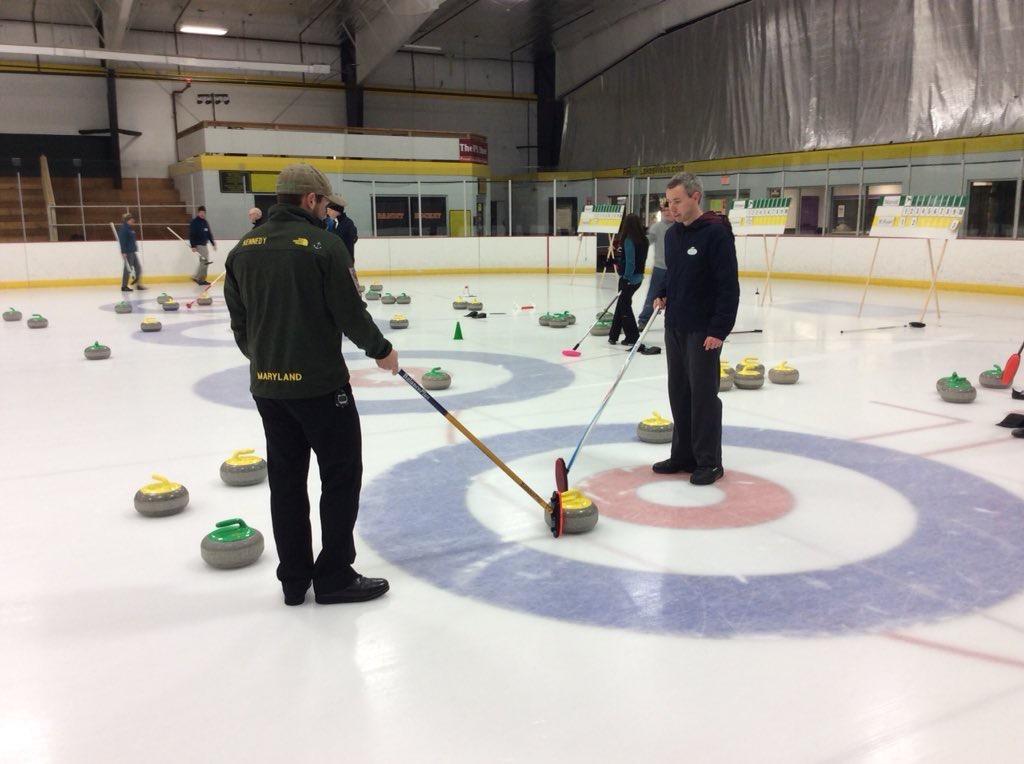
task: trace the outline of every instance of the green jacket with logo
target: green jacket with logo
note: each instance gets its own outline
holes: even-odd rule
[[[324,230],[319,220],[302,209],[288,204],[271,207],[266,222],[248,233],[227,256],[224,293],[231,320],[230,325],[239,349],[250,361],[251,391],[255,396],[270,398],[309,398],[329,393],[348,383],[349,373],[340,351],[343,333],[372,359],[386,358],[392,348],[367,311],[356,284],[352,260],[340,238]]]

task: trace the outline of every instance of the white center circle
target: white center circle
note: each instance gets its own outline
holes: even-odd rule
[[[718,504],[726,498],[726,493],[716,486],[695,486],[687,482],[676,480],[662,480],[643,485],[635,493],[639,498],[652,503],[670,507],[685,508],[704,507]]]

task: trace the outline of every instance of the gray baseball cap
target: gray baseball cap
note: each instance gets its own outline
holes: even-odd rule
[[[320,170],[306,163],[297,163],[285,167],[278,176],[276,186],[276,194],[303,194],[314,193],[327,198],[330,202],[344,206],[345,202],[341,196],[333,193],[329,180]]]

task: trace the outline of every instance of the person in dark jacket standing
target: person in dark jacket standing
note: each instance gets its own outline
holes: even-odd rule
[[[210,262],[208,246],[212,246],[216,251],[216,244],[206,216],[206,209],[203,205],[197,208],[196,217],[190,222],[189,235],[189,241],[192,251],[198,255],[198,266],[193,278],[194,282],[202,286],[208,286],[207,273]]]
[[[147,288],[141,284],[142,272],[141,265],[137,255],[138,247],[136,235],[134,230],[135,218],[131,213],[126,213],[122,219],[122,223],[117,229],[117,236],[123,263],[123,269],[121,291],[126,292],[133,291],[129,283],[129,277],[136,290],[142,291]]]
[[[635,293],[641,286],[649,243],[639,216],[635,214],[626,214],[623,219],[619,235],[620,244],[616,257],[616,267],[619,274],[618,286],[619,296],[616,303],[608,339],[609,344],[617,344],[621,331],[625,336],[621,344],[631,347],[636,343],[639,337],[638,327],[632,307],[632,300]]]
[[[328,205],[327,212],[328,217],[325,221],[326,228],[340,237],[354,260],[354,248],[358,238],[358,233],[355,224],[345,213],[344,198],[339,198],[342,204],[332,203]]]
[[[693,485],[710,485],[725,475],[722,463],[722,405],[718,396],[721,348],[735,324],[740,293],[734,237],[727,219],[713,212],[701,212],[703,189],[699,179],[689,173],[679,173],[670,180],[666,190],[671,215],[676,222],[665,234],[666,280],[656,296],[654,308],[666,310],[665,337],[668,371],[668,391],[675,425],[670,458],[652,465],[653,471],[660,474],[690,472]]]
[[[301,605],[312,582],[316,601],[322,604],[364,601],[381,596],[390,588],[386,580],[362,577],[352,567],[356,556],[353,535],[358,510],[362,471],[360,422],[341,347],[343,334],[383,368],[397,374],[398,354],[377,328],[358,292],[351,258],[340,240],[323,229],[324,207],[333,198],[328,178],[307,163],[286,166],[277,179],[277,204],[268,211],[266,222],[243,238],[227,257],[224,293],[237,346],[250,361],[251,391],[263,421],[267,445],[273,531],[280,562],[277,571],[287,605]],[[322,551],[313,561],[307,480],[311,449],[316,454],[322,483],[320,505]]]

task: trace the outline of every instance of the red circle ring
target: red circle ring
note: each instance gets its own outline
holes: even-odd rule
[[[726,476],[714,484],[726,495],[716,504],[694,507],[665,505],[649,501],[639,496],[638,491],[643,486],[658,482],[683,482],[689,479],[687,474],[655,475],[647,465],[628,468],[619,468],[593,474],[584,479],[575,487],[593,500],[601,515],[633,524],[676,529],[710,529],[747,527],[773,521],[790,512],[795,506],[794,496],[785,487],[755,475],[728,469]]]

